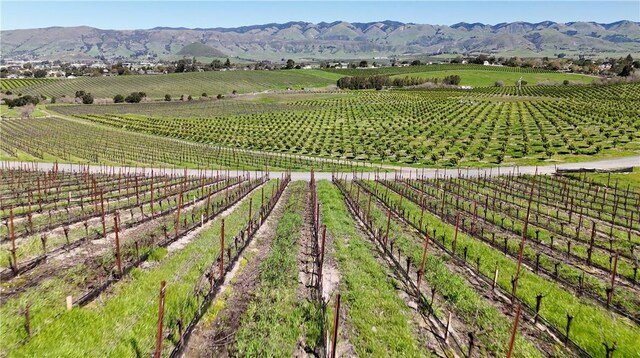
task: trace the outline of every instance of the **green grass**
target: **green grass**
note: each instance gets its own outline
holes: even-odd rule
[[[507,343],[510,337],[513,323],[512,318],[504,315],[482,296],[467,282],[465,277],[452,271],[446,264],[452,265],[450,258],[431,254],[434,244],[430,242],[430,247],[425,264],[425,272],[424,281],[428,286],[436,288],[439,295],[443,296],[446,301],[446,306],[436,302],[435,313],[444,323],[447,319],[444,310],[452,310],[456,317],[477,332],[485,332],[475,338],[479,343],[481,356],[501,356],[506,355]],[[390,221],[389,239],[394,242],[394,248],[400,248],[404,255],[411,257],[413,263],[420,263],[422,259],[423,244],[414,231],[405,224],[394,218]],[[515,356],[522,357],[541,357],[542,355],[531,342],[527,341],[522,335],[518,335],[515,346]],[[387,212],[372,197],[373,203],[370,214],[375,228],[386,227],[387,219]],[[361,193],[358,204],[360,208],[368,208],[368,196]],[[354,202],[356,201],[355,189],[351,197]],[[349,185],[344,181],[342,185]]]
[[[565,80],[583,83],[589,83],[595,78],[593,77],[582,75],[549,72],[533,73],[524,73],[500,71],[481,70],[469,70],[461,69],[457,70],[434,71],[409,73],[391,76],[394,78],[412,77],[425,78],[436,78],[440,79],[450,75],[457,75],[461,77],[460,85],[476,87],[490,86],[494,86],[496,81],[501,81],[508,86],[513,86],[521,78],[529,84],[526,85],[535,85],[541,83],[556,83],[560,84]]]
[[[640,328],[632,322],[598,305],[583,297],[579,297],[565,289],[560,285],[543,278],[528,270],[524,270],[521,274],[517,296],[531,307],[535,307],[535,295],[541,293],[546,295],[540,311],[541,315],[562,332],[566,326],[566,314],[574,315],[571,331],[571,338],[592,355],[599,356],[603,353],[602,343],[617,341],[617,354],[624,356],[634,356],[637,352],[637,340],[640,335]],[[514,276],[516,271],[516,262],[490,246],[463,233],[458,233],[457,247],[461,249],[466,246],[468,250],[469,260],[473,261],[477,257],[481,257],[481,270],[486,277],[493,277],[494,267],[498,267],[500,271],[498,282],[505,290],[511,292],[511,283],[510,278]],[[437,217],[425,211],[423,224],[428,226],[430,230],[437,229],[437,238],[440,242],[444,235],[447,248],[451,246],[455,227],[443,222]],[[416,205],[408,200],[403,200],[402,207],[405,211],[405,217],[419,218],[422,210]],[[390,191],[387,201],[398,205],[400,200],[398,195]]]
[[[20,113],[20,107],[15,107],[10,109],[7,105],[2,104],[0,107],[0,116],[4,118],[20,118],[21,114]],[[39,105],[35,107],[35,108],[31,115],[32,118],[40,117],[44,117],[48,114],[43,111],[43,107]]]
[[[106,294],[88,306],[64,312],[60,318],[45,327],[26,344],[10,352],[9,356],[21,357],[26,356],[66,356],[70,357],[93,356],[127,357],[150,354],[154,347],[158,305],[158,294],[160,281],[167,280],[165,311],[165,332],[171,329],[172,334],[164,340],[165,356],[176,341],[177,321],[181,316],[188,323],[202,299],[193,295],[194,288],[203,276],[205,269],[213,263],[219,252],[220,219],[215,219],[212,225],[203,231],[185,248],[161,258],[157,266],[147,269],[137,269],[131,272],[130,276],[117,284]],[[249,202],[245,201],[225,218],[225,227],[228,237],[236,234],[246,224]],[[253,194],[253,213],[256,218],[260,204],[260,190]],[[265,200],[267,199],[276,180],[271,180],[265,188]]]
[[[350,342],[360,356],[390,357],[399,356],[419,357],[420,356],[432,356],[414,335],[416,327],[411,322],[409,308],[396,292],[396,283],[388,276],[386,271],[372,254],[373,246],[358,233],[354,221],[346,208],[342,195],[337,188],[327,181],[319,181],[317,187],[322,213],[321,221],[327,228],[327,234],[334,238],[335,254],[341,276],[340,290],[342,298],[342,310],[346,310],[347,320],[341,324],[343,332],[346,326]]]
[[[76,91],[81,90],[92,93],[95,98],[112,98],[117,94],[125,95],[140,91],[147,93],[148,98],[161,99],[166,94],[170,94],[174,99],[178,99],[182,95],[190,95],[198,99],[202,93],[206,93],[210,96],[214,97],[218,94],[228,95],[235,90],[240,93],[260,92],[266,90],[286,90],[288,86],[296,89],[316,87],[324,87],[335,84],[336,75],[316,70],[258,71],[215,71],[199,73],[179,73],[163,75],[134,75],[110,77],[86,77],[46,82],[18,88],[23,94],[42,95],[50,97],[74,96]]]
[[[640,192],[640,167],[634,167],[632,172],[628,173],[595,173],[573,174],[568,174],[567,176],[577,179],[584,178],[597,184],[605,186],[609,183],[609,187],[615,187],[617,182],[618,190],[626,190],[628,186],[631,191]]]
[[[297,295],[299,285],[297,256],[303,221],[306,182],[296,182],[289,187],[291,192],[283,215],[278,224],[269,255],[260,265],[259,286],[252,301],[244,314],[235,338],[235,349],[240,356],[257,356],[262,355],[278,357],[294,356],[297,344],[302,341],[312,349],[322,340],[322,311],[317,302],[301,301]]]

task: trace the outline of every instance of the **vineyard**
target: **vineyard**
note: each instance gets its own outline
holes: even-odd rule
[[[160,104],[85,106],[56,106],[51,109],[84,121],[144,133],[225,147],[273,153],[283,153],[332,159],[401,165],[428,166],[483,166],[506,163],[531,165],[562,161],[573,162],[596,158],[634,155],[640,148],[637,135],[640,128],[640,113],[637,100],[640,86],[634,84],[596,87],[570,86],[525,86],[521,97],[516,87],[490,88],[484,90],[462,91],[458,90],[357,92],[325,94],[302,94],[282,98],[270,97],[265,100],[230,100],[223,104]]]
[[[259,153],[213,145],[192,143],[170,138],[156,137],[52,117],[50,118],[36,118],[25,121],[17,119],[0,120],[0,152],[2,159],[78,163],[100,163],[112,165],[143,166],[172,166],[198,168],[239,168],[256,170],[303,169],[314,167],[323,170],[336,170],[367,169],[362,162],[360,166],[345,161],[311,158],[288,154],[270,153]]]
[[[274,178],[245,172],[234,176],[222,170],[135,170],[104,166],[99,171],[82,166],[67,172],[55,165],[47,172],[28,166],[1,169],[0,201],[1,288],[0,356],[242,356],[294,356],[312,354],[319,356],[428,356],[465,357],[507,356],[628,357],[637,355],[637,339],[640,335],[640,290],[637,273],[640,236],[640,183],[637,173],[575,173],[550,175],[451,175],[397,177],[392,173],[335,174],[332,181],[316,181],[312,170],[309,182],[292,182],[290,172]]]
[[[92,93],[95,98],[113,98],[116,94],[126,95],[135,91],[145,92],[149,98],[159,99],[168,94],[177,99],[183,95],[197,98],[203,93],[213,96],[220,94],[228,95],[235,91],[239,93],[258,92],[266,90],[285,90],[289,87],[324,87],[334,84],[339,75],[311,70],[296,70],[294,71],[231,71],[180,73],[161,75],[140,75],[105,77],[82,77],[75,79],[41,81],[32,83],[26,83],[15,89],[24,94],[39,95],[59,98],[63,96],[73,97],[76,92],[82,90]],[[9,80],[6,85],[12,85],[14,80]],[[25,81],[37,81],[35,80],[21,80]],[[2,82],[5,87],[4,78]]]
[[[37,78],[15,79],[9,79],[3,78],[0,82],[0,90],[5,91],[25,87],[52,83],[56,79],[44,78]]]

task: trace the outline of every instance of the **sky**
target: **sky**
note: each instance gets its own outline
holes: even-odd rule
[[[623,20],[640,21],[640,0],[630,1],[603,0],[599,1],[505,1],[501,2],[476,0],[472,1],[313,1],[151,1],[132,0],[98,1],[66,1],[0,0],[0,30],[50,27],[55,26],[89,26],[105,29],[146,29],[160,26],[196,28],[231,27],[271,23],[282,23],[291,21],[326,22],[340,21],[357,22],[368,22],[388,20],[426,24],[451,25],[460,22],[478,22],[489,24],[518,21],[539,22],[548,20],[557,22],[588,21],[607,23]]]

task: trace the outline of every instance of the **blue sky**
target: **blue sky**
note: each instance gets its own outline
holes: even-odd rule
[[[446,25],[462,22],[479,22],[492,24],[516,21],[538,22],[548,20],[559,22],[580,21],[612,22],[620,20],[640,21],[640,1],[510,1],[506,2],[484,1],[415,1],[411,2],[395,1],[257,1],[252,2],[230,1],[83,1],[62,1],[0,0],[0,30],[56,26],[75,26],[84,25],[107,29],[144,29],[159,26],[196,28],[229,27],[290,21],[329,22],[340,20],[355,22],[365,22],[385,20]]]

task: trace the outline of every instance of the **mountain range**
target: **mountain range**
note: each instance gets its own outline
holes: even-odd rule
[[[640,54],[640,22],[620,21],[612,23],[578,22],[559,23],[548,21],[538,23],[516,22],[491,25],[476,23],[460,23],[449,26],[386,21],[366,23],[353,23],[337,21],[329,23],[288,22],[230,28],[174,28],[160,27],[138,30],[105,30],[84,26],[10,30],[0,31],[0,46],[2,59],[85,61],[94,59],[117,60],[174,59],[193,56],[208,58],[232,57],[249,60],[279,60],[286,58],[301,60],[375,58],[379,57],[485,53],[501,56],[554,56],[558,54],[594,56],[598,57]]]

